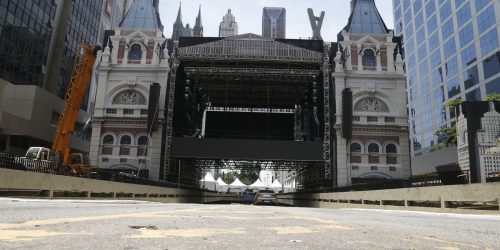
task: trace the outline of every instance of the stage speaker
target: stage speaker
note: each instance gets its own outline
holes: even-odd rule
[[[148,132],[157,132],[159,105],[159,99],[160,95],[161,87],[158,83],[152,83],[150,86],[148,109],[147,126]]]
[[[342,91],[342,134],[344,139],[351,139],[352,135],[352,124],[353,108],[352,91],[348,88],[347,88]]]

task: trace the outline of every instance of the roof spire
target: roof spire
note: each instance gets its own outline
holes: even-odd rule
[[[199,12],[195,22],[195,24],[193,28],[193,36],[196,37],[203,37],[203,28],[201,16],[201,3],[199,6]]]
[[[158,10],[154,0],[134,0],[127,13],[121,22],[120,25],[121,28],[134,29],[158,29],[163,30],[163,26],[160,19]]]
[[[201,17],[201,7],[202,7],[200,3],[199,7],[199,11],[198,15],[196,19],[196,22],[194,28],[199,28],[203,27]]]
[[[175,22],[174,25],[178,25],[178,24],[182,25],[182,21],[181,8],[182,2],[180,1],[179,3],[179,7],[177,17]]]
[[[349,18],[347,26],[343,29],[348,32],[354,34],[387,34],[388,30],[375,4],[374,0],[351,0],[351,14]]]

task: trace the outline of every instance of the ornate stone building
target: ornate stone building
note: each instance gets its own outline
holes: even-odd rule
[[[238,25],[233,14],[231,12],[231,8],[230,10],[229,8],[227,13],[223,18],[222,22],[220,23],[219,30],[219,37],[227,37],[234,36],[238,35]]]
[[[109,38],[102,53],[100,65],[98,69],[99,79],[97,90],[90,154],[92,164],[97,165],[102,168],[137,171],[145,169],[149,171],[149,177],[153,179],[159,179],[159,173],[162,126],[156,126],[158,129],[148,129],[147,122],[148,116],[156,118],[161,124],[163,120],[167,78],[169,70],[168,56],[162,31],[162,26],[157,12],[153,4],[153,0],[135,0],[121,24]],[[149,100],[150,96],[157,96],[159,104],[150,106],[150,102],[156,103],[156,100]],[[159,85],[159,90],[152,92],[150,88],[154,82]]]
[[[188,22],[185,27],[183,24],[181,10],[181,6],[179,6],[179,8],[176,20],[173,25],[173,27],[172,40],[177,41],[178,41],[180,37],[203,37],[203,26],[201,16],[201,6],[200,8],[197,17],[195,21],[195,25],[192,29],[189,24]]]
[[[388,30],[377,9],[373,0],[359,0],[353,1],[351,13],[348,24],[338,35],[339,42],[331,49],[334,55],[334,69],[332,74],[334,80],[336,107],[336,120],[335,127],[337,135],[336,143],[337,151],[337,163],[338,185],[342,186],[350,184],[355,179],[375,178],[392,179],[409,177],[411,173],[409,159],[408,116],[406,107],[405,80],[402,60],[399,50],[398,38],[394,37],[392,30]]]

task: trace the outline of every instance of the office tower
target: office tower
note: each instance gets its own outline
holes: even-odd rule
[[[470,175],[468,175],[471,183],[485,183],[488,179],[497,176],[500,171],[500,114],[498,111],[500,107],[500,102],[484,102],[465,102],[460,105],[461,114],[457,118],[457,141],[459,166],[462,171],[469,171]]]
[[[284,8],[268,7],[264,7],[263,11],[262,22],[262,36],[270,38],[279,38],[283,39],[286,38],[286,9]]]
[[[352,4],[352,8],[348,23],[338,35],[338,43],[334,44],[332,50],[334,66],[332,75],[334,79],[336,116],[335,122],[336,140],[336,154],[338,185],[342,186],[349,185],[358,181],[364,182],[368,179],[396,179],[407,178],[411,176],[408,135],[408,117],[406,108],[405,81],[399,39],[387,28],[376,7],[374,0],[357,0]]]
[[[2,0],[0,4],[0,81],[3,89],[0,122],[0,150],[17,153],[21,153],[29,147],[35,145],[50,146],[55,127],[58,119],[60,106],[69,84],[75,60],[79,51],[79,44],[83,42],[96,43],[97,39],[103,2],[102,0],[77,1],[49,0],[31,1]],[[88,143],[77,137],[72,143],[73,148],[83,151],[88,150]],[[78,121],[77,128],[83,125],[86,119],[86,114],[82,113]]]
[[[500,2],[493,0],[431,0],[427,1],[393,0],[396,35],[403,35],[407,83],[407,90],[409,115],[412,163],[413,174],[417,174],[436,171],[435,167],[444,165],[457,163],[457,151],[455,146],[447,147],[442,143],[446,138],[436,136],[436,131],[441,128],[454,126],[458,115],[455,109],[445,106],[448,102],[455,99],[468,100],[484,100],[488,94],[500,92],[500,50],[499,46],[500,22]]]
[[[223,18],[222,22],[220,23],[219,30],[219,37],[227,37],[234,36],[238,35],[238,25],[233,14],[231,12],[231,8],[230,10],[229,8],[227,13]]]

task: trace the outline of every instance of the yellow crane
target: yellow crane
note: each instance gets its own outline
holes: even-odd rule
[[[77,63],[74,67],[71,80],[65,98],[63,108],[60,114],[56,131],[53,141],[52,149],[41,147],[30,147],[26,153],[25,158],[43,161],[52,161],[55,155],[55,161],[62,162],[65,170],[68,174],[89,175],[92,169],[87,155],[82,153],[71,153],[69,144],[71,136],[73,132],[82,101],[87,90],[96,58],[96,53],[101,47],[87,44],[81,44],[80,47],[83,53]],[[69,171],[66,167],[69,167]]]
[[[57,129],[53,140],[52,151],[57,155],[62,155],[63,159],[62,163],[69,164],[70,162],[70,152],[69,141],[74,130],[75,124],[80,108],[83,99],[89,84],[94,63],[96,59],[96,54],[100,47],[87,44],[81,44],[81,49],[83,50],[83,54],[78,63],[74,67],[71,80],[66,95],[63,108],[59,118]]]

